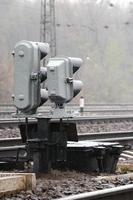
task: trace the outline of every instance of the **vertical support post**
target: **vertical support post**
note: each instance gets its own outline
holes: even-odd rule
[[[26,128],[25,133],[27,135],[25,135],[27,139],[28,135],[28,117],[25,118],[26,127],[25,130]]]
[[[49,122],[50,118],[38,118],[38,125],[36,135],[30,139],[28,140],[29,148],[32,153],[33,157],[33,172],[38,173],[45,173],[49,171],[50,169],[51,164],[50,159],[50,152],[49,141],[50,133]]]
[[[103,159],[104,159],[105,151],[105,147],[101,146],[97,146],[99,147],[94,147],[95,153],[97,159],[99,170],[99,172],[104,172]]]
[[[65,160],[66,162],[67,150],[67,128],[64,123],[62,119],[61,119],[57,122],[51,123],[51,136],[50,134],[51,138],[51,153],[52,167],[55,168],[59,168],[61,167],[62,169],[62,164],[64,165]]]
[[[119,158],[121,154],[124,149],[124,146],[117,144],[119,145],[115,145],[111,148],[113,148],[114,160],[114,162],[112,166],[111,172],[115,172]]]
[[[82,95],[80,98],[80,112],[83,113],[84,109],[84,97]]]
[[[48,145],[49,141],[49,118],[38,118],[38,132],[37,132],[39,140],[40,140],[38,144],[39,146],[37,158],[35,155],[34,160],[34,172],[35,170],[40,173],[48,172],[50,169],[50,165],[51,165],[50,161],[50,157],[49,153],[50,155],[49,143]]]
[[[59,129],[59,135],[57,139],[58,141],[59,139],[57,146],[57,161],[61,162],[59,161],[64,161],[66,160],[67,142],[66,130],[64,129],[64,125],[62,119],[60,119],[59,126],[60,126]]]

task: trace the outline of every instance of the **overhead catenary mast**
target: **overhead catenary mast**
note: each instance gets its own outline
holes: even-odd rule
[[[49,43],[50,47],[50,51],[49,56],[52,57],[56,56],[56,32],[55,15],[55,0],[41,0],[41,12],[40,29],[40,40],[41,42],[45,42]]]

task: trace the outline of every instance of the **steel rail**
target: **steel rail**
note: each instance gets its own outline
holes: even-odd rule
[[[133,120],[133,115],[129,115],[125,116],[117,115],[118,116],[111,115],[113,116],[102,116],[88,117],[89,116],[85,117],[84,116],[82,117],[75,117],[71,119],[68,119],[69,122],[70,121],[85,122],[86,121],[97,121],[112,120]],[[66,121],[67,121],[67,120],[63,120]]]
[[[16,156],[16,159],[18,155],[21,156],[19,155],[24,155],[22,156],[26,155],[26,150],[25,145],[20,145],[16,146],[12,146],[0,147],[0,162],[1,160],[1,159],[6,158],[4,159],[11,158],[15,158]]]
[[[117,132],[110,132],[94,133],[78,133],[78,137],[79,141],[83,141],[87,140],[92,141],[103,141],[101,142],[110,141],[132,141],[133,139],[133,131],[119,131]],[[16,146],[24,144],[22,143],[22,139],[19,137],[15,137],[17,138],[4,138],[0,139],[0,147]]]
[[[90,140],[95,141],[105,141],[103,142],[108,141],[108,142],[113,141],[113,142],[116,141],[133,141],[133,131],[116,131],[118,132],[114,131],[116,132],[108,132],[92,133],[79,133],[78,136],[79,140],[82,141],[87,140],[92,141]]]
[[[23,123],[27,122],[26,121],[25,118],[2,118],[4,119],[0,119],[0,125],[9,125],[7,124],[12,125],[17,125]],[[31,124],[31,123],[35,123],[38,121],[34,118],[28,118],[28,122]]]
[[[84,107],[84,109],[83,113],[86,112],[93,112],[91,113],[96,112],[102,112],[100,113],[105,112],[133,112],[133,108],[94,108]],[[8,109],[4,110],[0,110],[0,114],[2,115],[3,114],[12,114],[16,112],[16,111],[15,109],[11,110]],[[47,107],[45,108],[40,109],[36,112],[39,113],[50,113],[48,112],[52,109]],[[70,108],[74,111],[80,111],[80,107],[79,106],[77,107],[66,107],[66,110],[70,111],[69,110]]]
[[[3,147],[14,146],[18,146],[23,144],[22,141],[23,140],[19,137],[15,137],[17,138],[1,138],[0,141],[0,148]]]
[[[25,145],[20,145],[16,146],[10,146],[4,147],[0,147],[0,152],[3,151],[12,151],[13,149],[13,151],[17,149],[25,149]]]
[[[128,106],[133,107],[133,103],[85,103],[85,107],[117,107],[115,106],[120,107],[127,107]],[[12,109],[12,107],[16,108],[15,105],[10,103],[11,104],[6,103],[2,103],[1,102],[0,107],[11,107]],[[79,106],[79,104],[77,103],[68,103],[67,105],[68,107],[72,107]],[[45,105],[41,106],[45,108],[46,107],[48,107],[52,105],[51,103],[45,103]]]
[[[133,112],[133,104],[85,104],[84,109],[85,114],[87,112],[93,112],[91,113],[98,112],[102,112],[100,113],[105,112]],[[16,112],[16,107],[12,104],[0,104],[0,112],[1,116],[3,114],[12,114]],[[51,111],[51,106],[52,105],[48,104],[44,106],[43,106],[39,108],[38,107],[38,112],[41,113],[48,113],[50,109]],[[69,110],[71,108],[74,112],[74,110],[78,110],[78,111],[80,110],[80,106],[77,104],[67,104],[65,108]]]
[[[97,191],[83,193],[75,195],[72,195],[68,197],[57,199],[60,200],[125,200],[123,199],[128,200],[132,200],[133,196],[133,184],[130,184],[128,185],[115,187],[115,188],[106,189]]]
[[[75,117],[63,119],[64,122],[79,122],[94,121],[106,121],[106,120],[110,121],[115,120],[115,121],[120,120],[133,120],[133,115],[129,115],[123,116],[119,115],[115,116],[114,115],[110,116],[104,116],[88,117],[89,116],[85,117],[83,116],[77,117],[73,116]],[[0,124],[14,124],[25,123],[25,118],[23,117],[21,118],[8,118],[0,119]],[[29,117],[28,119],[29,123],[36,123],[37,121],[38,120],[34,117],[36,116],[32,117]],[[58,121],[60,120],[58,119],[52,119],[51,117],[51,122]],[[41,116],[44,117],[49,117],[47,116]]]

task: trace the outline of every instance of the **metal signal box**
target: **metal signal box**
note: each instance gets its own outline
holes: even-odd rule
[[[14,86],[15,84],[14,93],[14,103],[17,108],[21,111],[26,113],[27,112],[33,112],[39,105],[41,101],[41,94],[40,96],[41,90],[40,85],[41,81],[40,74],[40,61],[43,57],[47,55],[48,47],[48,45],[44,43],[40,43],[28,41],[21,41],[16,44],[14,51],[14,63],[15,67],[14,71],[15,81]]]
[[[48,86],[48,95],[51,100],[58,104],[64,103],[68,101],[73,97],[73,89],[72,84],[73,79],[72,78],[73,74],[73,70],[70,62],[69,59],[65,58],[51,58],[47,66],[47,70]]]
[[[79,68],[82,63],[82,60],[78,58],[74,58],[66,57],[67,58],[61,57],[57,57],[50,59],[47,66],[47,70],[48,86],[48,95],[51,100],[57,104],[63,104],[68,102],[75,96],[79,93],[82,87],[82,81],[78,80],[73,80],[73,73],[75,73]]]

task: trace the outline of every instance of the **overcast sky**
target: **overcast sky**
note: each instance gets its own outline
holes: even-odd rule
[[[97,3],[102,3],[108,1],[111,3],[120,5],[122,8],[128,7],[127,6],[131,3],[132,5],[133,1],[133,0],[96,0]],[[91,2],[95,0],[82,0],[82,2],[87,2],[91,1]],[[80,0],[68,0],[73,3],[73,2],[77,2]],[[57,1],[61,1],[63,0],[59,0]]]

